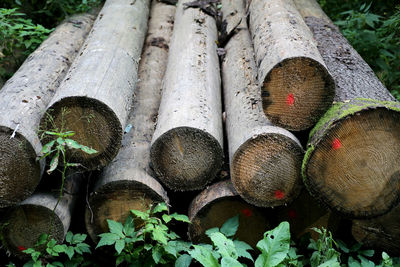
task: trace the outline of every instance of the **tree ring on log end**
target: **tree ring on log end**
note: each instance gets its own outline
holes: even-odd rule
[[[223,151],[220,143],[210,134],[197,128],[185,127],[179,127],[171,130],[156,139],[151,148],[151,157],[154,169],[158,177],[168,188],[181,191],[201,189],[205,187],[208,182],[212,181],[222,166],[223,158]]]
[[[99,151],[93,154],[89,154],[75,149],[69,152],[69,160],[72,162],[81,163],[86,168],[90,170],[103,167],[109,163],[117,154],[121,144],[122,134],[122,126],[116,114],[105,104],[95,99],[84,97],[66,97],[55,103],[49,108],[41,120],[41,129],[49,131],[56,129],[63,132],[72,131],[76,134],[70,138],[81,144]],[[44,144],[51,140],[50,139],[45,137],[42,142]]]
[[[43,206],[28,204],[22,204],[12,209],[6,216],[7,223],[3,230],[4,244],[6,245],[7,249],[11,251],[13,255],[17,256],[19,258],[26,259],[31,257],[27,254],[23,253],[22,250],[29,248],[33,248],[37,242],[39,237],[44,233],[48,234],[59,243],[63,242],[65,234],[64,231],[64,225],[58,216],[54,213],[52,209],[49,209]]]
[[[263,233],[270,229],[270,222],[267,220],[266,211],[251,205],[242,200],[239,196],[231,196],[227,197],[219,198],[207,204],[198,211],[191,220],[192,223],[189,226],[189,235],[191,240],[196,243],[209,243],[209,238],[205,235],[205,231],[214,227],[221,227],[225,221],[234,216],[239,215],[239,227],[235,237],[236,238],[247,243],[255,248],[258,241],[263,237]]]
[[[274,66],[269,72],[263,82],[262,91],[262,100],[264,112],[270,121],[277,125],[290,130],[297,131],[304,130],[314,125],[318,120],[331,105],[335,94],[335,87],[333,79],[324,66],[319,62],[307,57],[296,57],[286,59]]]
[[[271,207],[278,206],[289,203],[298,196],[301,190],[302,186],[300,171],[303,154],[302,148],[293,140],[283,135],[277,134],[263,134],[250,139],[243,144],[234,154],[231,166],[231,178],[237,192],[248,202],[254,205],[264,207]]]
[[[2,208],[14,205],[29,197],[35,190],[41,178],[41,164],[37,159],[37,155],[31,143],[20,133],[4,126],[0,126],[0,207]]]
[[[86,207],[85,220],[86,228],[91,239],[96,243],[99,239],[98,235],[109,231],[107,220],[108,219],[124,223],[126,219],[130,214],[130,210],[136,210],[145,211],[149,209],[151,204],[157,203],[165,201],[160,195],[144,184],[134,181],[129,181],[125,180],[107,183],[95,191],[91,196],[89,200],[90,208]],[[139,227],[141,223],[135,222],[135,226]]]
[[[381,215],[387,212],[399,202],[400,188],[400,113],[380,107],[375,109],[365,109],[335,122],[316,145],[307,160],[305,172],[307,177],[304,181],[311,193],[317,198],[331,208],[347,216],[354,218],[366,218]]]

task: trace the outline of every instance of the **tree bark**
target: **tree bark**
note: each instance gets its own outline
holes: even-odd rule
[[[273,123],[293,131],[299,131],[304,130],[314,125],[332,103],[334,92],[334,83],[319,52],[310,32],[296,8],[292,0],[252,0],[249,6],[250,16],[249,25],[253,40],[258,70],[258,80],[261,87],[264,113]]]
[[[286,204],[299,195],[302,183],[300,173],[303,150],[297,138],[288,131],[272,124],[264,115],[261,105],[261,98],[256,78],[257,74],[254,57],[254,52],[246,22],[245,8],[242,0],[223,0],[222,5],[222,11],[224,19],[227,23],[228,32],[241,21],[238,32],[232,37],[225,47],[226,54],[222,63],[222,76],[224,91],[224,98],[226,117],[226,127],[229,149],[231,176],[232,182],[239,194],[247,201],[256,206],[270,207]]]
[[[0,148],[0,207],[5,207],[17,204],[31,195],[39,182],[44,169],[45,162],[36,160],[42,148],[38,136],[39,125],[40,119],[45,112],[45,108],[51,100],[61,81],[64,77],[70,65],[84,41],[94,21],[94,17],[90,15],[78,15],[67,19],[43,42],[39,48],[28,57],[20,68],[0,91]]]
[[[71,217],[76,204],[76,200],[79,192],[79,188],[83,178],[82,173],[70,173],[66,178],[64,186],[64,194],[57,205],[59,196],[58,192],[52,193],[47,192],[43,193],[37,192],[11,209],[5,217],[5,221],[6,225],[2,232],[7,250],[19,258],[24,259],[29,258],[29,255],[25,254],[21,250],[34,247],[37,242],[40,235],[45,233],[49,235],[59,243],[62,243],[71,223]]]
[[[365,220],[353,220],[352,233],[354,238],[359,242],[368,247],[370,247],[387,252],[390,256],[400,255],[400,245],[399,241],[400,235],[400,204],[394,208],[388,213],[382,216],[373,219]]]
[[[312,194],[331,208],[349,217],[357,218],[377,216],[386,213],[399,201],[400,175],[400,167],[398,163],[400,159],[400,105],[378,79],[372,70],[341,34],[338,28],[334,26],[314,0],[296,0],[295,2],[318,43],[318,48],[335,80],[336,88],[335,103],[321,119],[311,132],[307,151],[303,162],[302,173],[305,184]]]
[[[136,88],[132,111],[127,123],[134,128],[124,135],[122,142],[122,147],[117,156],[110,165],[106,167],[96,184],[94,192],[91,196],[89,202],[93,215],[92,219],[91,209],[87,208],[85,221],[88,232],[94,241],[98,240],[98,234],[108,231],[106,219],[112,219],[123,222],[129,214],[131,209],[137,208],[141,210],[147,210],[150,203],[163,201],[168,202],[167,193],[155,178],[155,174],[150,167],[150,145],[161,96],[161,84],[167,64],[169,44],[174,22],[175,6],[164,4],[153,0],[149,24],[149,28],[138,71],[138,82]]]
[[[87,169],[91,170],[105,166],[116,156],[120,147],[123,131],[130,109],[134,87],[137,80],[137,69],[147,28],[147,22],[149,10],[149,0],[136,1],[132,0],[108,0],[101,11],[86,41],[66,77],[62,82],[59,89],[47,109],[48,115],[42,118],[41,125],[42,129],[50,130],[54,128],[64,131],[75,131],[74,139],[79,143],[95,149],[99,152],[91,155],[77,150],[70,154],[71,161],[81,163]]]
[[[191,203],[189,209],[189,218],[192,222],[189,226],[189,236],[192,241],[197,243],[209,241],[204,231],[214,227],[221,227],[225,221],[234,216],[239,215],[239,227],[235,236],[240,240],[245,242],[254,247],[256,247],[257,242],[263,237],[263,233],[270,228],[270,220],[268,219],[266,210],[253,206],[241,199],[235,190],[230,180],[226,180],[214,184],[208,187],[197,196]]]
[[[178,2],[175,20],[175,25],[171,42],[167,68],[163,84],[162,100],[160,105],[157,126],[152,140],[151,157],[155,172],[161,181],[170,189],[183,191],[201,189],[214,178],[223,161],[223,144],[219,64],[216,45],[217,31],[215,19],[196,8],[184,8],[184,4],[191,0],[182,0]]]

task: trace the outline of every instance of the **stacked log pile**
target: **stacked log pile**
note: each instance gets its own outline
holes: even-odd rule
[[[90,29],[93,19],[82,16],[73,19],[84,19],[68,40],[59,40],[58,33],[70,29],[68,23],[61,25],[45,43],[31,56],[0,92],[0,207],[13,206],[4,219],[10,224],[3,232],[8,250],[22,258],[19,246],[30,247],[41,233],[51,229],[53,236],[61,243],[68,229],[78,191],[88,194],[85,218],[86,229],[93,241],[97,243],[99,234],[108,231],[107,218],[123,222],[131,209],[144,210],[156,202],[169,202],[167,194],[174,194],[178,191],[195,191],[188,212],[191,222],[188,233],[193,242],[207,242],[205,230],[222,225],[229,218],[239,214],[238,238],[254,246],[265,231],[285,220],[291,222],[293,237],[300,237],[311,227],[323,226],[335,231],[341,222],[340,217],[354,218],[352,231],[356,240],[375,247],[382,239],[386,248],[397,253],[399,246],[390,244],[398,237],[398,223],[400,191],[400,104],[394,100],[369,67],[347,42],[314,0],[203,0],[197,1],[179,0],[176,6],[157,0],[130,1],[107,0],[85,42],[84,38]],[[68,161],[80,163],[87,170],[102,169],[96,177],[90,190],[68,189],[62,200],[44,191],[32,194],[46,165],[35,160],[42,148],[36,130],[40,128],[44,130],[73,131],[77,142],[98,150],[95,154],[67,150]],[[311,132],[306,155],[300,142],[292,132],[306,129],[316,126]],[[224,154],[229,167],[226,181],[218,181],[207,187],[218,175],[224,162]],[[74,55],[84,41],[78,57],[72,62]],[[64,48],[63,52],[56,50],[54,42]]]

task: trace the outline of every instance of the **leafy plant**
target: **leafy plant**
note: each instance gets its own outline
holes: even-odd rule
[[[53,267],[57,266],[60,267],[67,266],[65,267],[86,266],[91,262],[85,261],[84,254],[91,254],[90,246],[84,242],[86,238],[86,234],[73,234],[68,232],[65,239],[65,244],[57,244],[56,240],[45,234],[42,234],[39,239],[34,248],[29,248],[23,251],[25,253],[31,255],[31,260],[24,264],[24,267],[41,267],[39,266]],[[49,259],[53,260],[50,263]]]
[[[47,29],[41,25],[32,23],[32,20],[24,18],[25,14],[18,12],[16,8],[8,9],[0,8],[0,52],[0,76],[7,79],[11,73],[8,73],[5,67],[16,65],[16,66],[20,65],[27,55],[31,53],[45,40],[52,29]]]
[[[117,266],[123,263],[133,264],[130,266],[151,266],[172,264],[180,257],[179,261],[185,258],[180,258],[181,252],[189,249],[190,243],[182,241],[177,234],[169,229],[167,225],[173,220],[181,222],[190,223],[189,219],[184,215],[180,215],[176,213],[168,214],[168,209],[166,203],[160,203],[155,206],[150,208],[144,212],[137,210],[131,210],[131,214],[126,220],[124,224],[111,220],[107,220],[108,225],[110,232],[98,235],[102,237],[96,247],[113,246],[115,250],[116,262]]]

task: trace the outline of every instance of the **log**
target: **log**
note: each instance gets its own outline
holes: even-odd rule
[[[302,173],[304,182],[309,190],[313,195],[332,209],[350,218],[363,218],[375,216],[386,213],[399,202],[400,198],[400,148],[400,105],[378,79],[372,70],[341,34],[339,30],[327,17],[315,1],[311,0],[295,0],[296,4],[304,17],[318,44],[318,48],[335,80],[336,86],[335,104],[331,107],[310,133],[308,148],[303,162]]]
[[[392,256],[399,255],[400,253],[400,245],[399,241],[400,235],[400,205],[398,205],[388,213],[382,216],[376,218],[365,220],[353,220],[352,233],[354,238],[359,242],[368,247],[373,247],[371,248],[382,250],[388,253]]]
[[[67,175],[64,187],[64,193],[58,204],[59,193],[57,189],[55,193],[45,192],[37,192],[14,207],[5,215],[5,226],[2,232],[3,244],[10,253],[15,256],[22,259],[30,258],[30,256],[22,252],[25,249],[34,247],[37,242],[40,235],[45,233],[49,235],[59,243],[62,243],[70,225],[73,211],[75,207],[77,198],[79,193],[80,184],[84,178],[82,173],[75,172]]]
[[[312,127],[330,106],[334,96],[334,83],[320,55],[310,32],[296,8],[292,0],[252,0],[249,6],[250,17],[249,25],[253,40],[258,70],[258,79],[261,89],[263,108],[264,112],[270,121],[277,125],[293,131],[300,131]]]
[[[79,143],[93,148],[99,152],[91,155],[79,150],[69,154],[70,160],[81,164],[87,169],[91,170],[105,166],[116,156],[120,147],[123,131],[132,101],[132,96],[137,77],[138,65],[147,28],[147,23],[150,0],[135,1],[129,0],[108,0],[105,4],[95,22],[93,28],[83,46],[78,57],[74,62],[53,99],[47,108],[47,115],[42,118],[41,125],[42,129],[50,130],[55,128],[62,131],[75,131],[74,139]]]
[[[77,15],[67,19],[57,27],[53,33],[43,42],[39,48],[28,57],[13,77],[9,79],[0,91],[0,207],[7,207],[17,204],[31,195],[39,183],[46,162],[36,160],[42,148],[37,134],[39,123],[47,105],[51,100],[54,94],[89,32],[94,20],[92,15]]]
[[[267,119],[262,111],[260,95],[257,82],[257,70],[254,58],[254,53],[249,32],[246,23],[246,13],[243,0],[223,0],[222,5],[223,18],[227,23],[228,33],[240,21],[239,30],[230,40],[225,47],[226,54],[222,63],[222,76],[226,117],[226,128],[228,140],[231,176],[232,182],[239,194],[247,201],[255,206],[271,207],[286,204],[299,195],[302,183],[300,173],[303,150],[297,138],[287,130],[276,126]]]
[[[175,25],[171,41],[169,58],[162,88],[163,92],[159,112],[157,126],[153,136],[151,148],[151,160],[155,171],[160,180],[169,188],[178,191],[201,189],[214,178],[223,163],[223,143],[219,64],[216,45],[217,31],[215,19],[196,8],[184,8],[184,4],[191,0],[180,0],[178,4],[175,19]]]
[[[239,226],[235,238],[245,242],[255,248],[258,241],[263,238],[263,233],[270,229],[270,221],[268,218],[266,210],[259,208],[248,203],[239,197],[230,180],[226,180],[214,184],[208,187],[193,199],[189,208],[189,218],[191,222],[188,233],[191,240],[196,243],[207,243],[209,240],[205,233],[206,230],[215,227],[220,227],[230,218],[239,215]]]
[[[149,28],[138,71],[139,80],[136,87],[132,111],[127,123],[134,128],[124,135],[121,149],[116,158],[104,170],[96,184],[94,191],[89,200],[89,204],[93,213],[93,219],[90,209],[86,209],[85,222],[90,237],[96,242],[99,234],[108,231],[106,219],[111,219],[124,222],[131,209],[148,210],[150,203],[168,201],[167,193],[155,178],[155,174],[150,167],[150,145],[156,118],[161,98],[161,84],[167,64],[169,44],[174,22],[175,6],[169,5],[153,0],[149,24]]]

